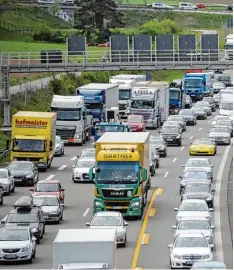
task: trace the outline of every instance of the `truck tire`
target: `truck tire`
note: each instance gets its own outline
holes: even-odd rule
[[[86,133],[86,141],[89,141],[90,139],[90,132],[88,130],[88,136]]]
[[[83,133],[83,142],[82,140],[83,144],[85,144],[86,140],[86,135],[87,134]]]

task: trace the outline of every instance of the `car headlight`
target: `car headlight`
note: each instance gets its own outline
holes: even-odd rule
[[[181,255],[175,254],[173,254],[173,257],[176,259],[181,259]]]
[[[131,206],[133,207],[137,207],[140,206],[140,202],[138,201],[134,202],[133,202]]]
[[[175,138],[179,139],[181,136],[179,135]]]
[[[150,163],[150,167],[154,166],[153,165],[153,163]]]
[[[75,134],[75,136],[73,136],[77,139],[78,139],[82,136],[79,134]]]
[[[96,206],[102,207],[103,206],[101,202],[96,201],[95,203],[95,207]]]
[[[28,246],[27,246],[21,249],[23,250],[20,251],[24,252],[28,251],[30,248],[29,244]]]
[[[76,171],[73,173],[77,176],[82,175],[78,172]]]
[[[117,235],[121,235],[124,234],[124,231],[121,231],[117,232]]]
[[[31,232],[34,233],[38,232],[38,228],[35,228],[31,229]]]
[[[203,255],[203,259],[208,259],[212,256],[209,254],[205,254],[207,255]]]
[[[26,178],[33,178],[33,177],[32,173],[31,175],[26,175]]]
[[[58,146],[56,146],[56,150],[58,150],[62,147],[60,145]]]
[[[61,211],[59,210],[54,210],[56,211],[52,211],[50,214],[54,215],[52,214],[57,214]]]

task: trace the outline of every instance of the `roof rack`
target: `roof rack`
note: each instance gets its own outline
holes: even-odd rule
[[[23,196],[25,197],[22,197],[15,202],[14,207],[15,208],[30,208],[35,207],[34,202],[33,204],[33,200],[32,198],[28,196]]]

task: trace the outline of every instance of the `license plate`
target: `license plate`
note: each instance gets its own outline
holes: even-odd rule
[[[13,258],[17,258],[17,255],[5,255],[5,258],[12,259]]]
[[[112,209],[122,209],[122,207],[120,206],[113,206]]]
[[[191,265],[193,264],[193,261],[186,261],[186,264]]]
[[[69,138],[68,141],[68,142],[72,142],[70,143],[74,142],[74,139],[73,138]]]
[[[173,139],[167,139],[167,141],[173,141]]]

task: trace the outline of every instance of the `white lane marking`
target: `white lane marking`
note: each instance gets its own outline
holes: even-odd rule
[[[184,147],[184,146],[179,150],[183,151]]]
[[[56,175],[52,175],[48,176],[45,180],[49,180],[48,181],[53,179],[55,176]]]
[[[77,159],[77,156],[75,156],[70,159],[72,161],[73,161]]]
[[[225,167],[225,165],[229,152],[231,145],[226,147],[223,157],[220,164],[219,168],[215,185],[215,189],[214,206],[214,223],[216,227],[215,231],[216,251],[216,256],[218,261],[224,261],[223,248],[222,238],[221,231],[220,209],[220,193],[222,180],[223,176],[223,172]]]
[[[192,136],[188,139],[191,140],[193,139],[193,136]]]
[[[213,121],[211,120],[209,121],[207,122],[210,123]]]
[[[164,176],[165,177],[167,177],[169,173],[170,172],[166,172]]]
[[[200,127],[198,131],[201,131],[203,129],[201,128]]]
[[[175,162],[177,159],[178,158],[174,158],[172,162]]]
[[[90,208],[87,208],[83,215],[83,217],[87,216],[88,212],[89,214]]]
[[[60,171],[65,169],[67,166],[68,165],[63,165],[57,169],[60,170]]]
[[[146,234],[144,234],[142,238],[141,246],[142,245],[144,245],[144,241],[145,241]]]

